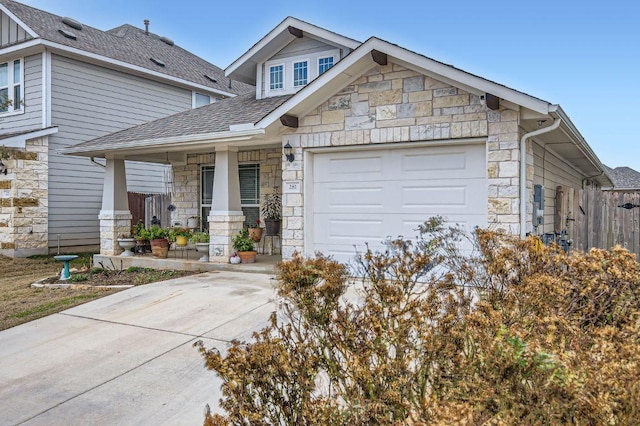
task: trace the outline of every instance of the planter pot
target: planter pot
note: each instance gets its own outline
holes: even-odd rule
[[[208,262],[209,260],[209,249],[210,243],[196,243],[196,251],[200,253],[203,253],[203,256],[198,260],[201,262]]]
[[[151,241],[151,249],[153,257],[160,258],[167,258],[169,247],[169,241],[166,239],[156,239]]]
[[[269,236],[275,236],[279,235],[280,231],[281,220],[279,219],[265,219],[265,223],[266,235]]]
[[[239,252],[237,253],[240,258],[242,263],[254,263],[256,259],[257,252],[253,251],[249,251],[247,252]]]
[[[119,255],[125,257],[132,256],[135,254],[131,251],[132,248],[136,246],[136,240],[133,238],[120,238],[116,241],[118,241],[119,246],[125,250],[124,252]]]
[[[188,218],[187,221],[187,227],[190,228],[198,228],[198,218]]]
[[[188,245],[188,240],[186,236],[176,236],[176,245],[183,247]]]
[[[248,227],[249,235],[253,240],[255,242],[259,242],[261,239],[263,232],[263,228],[249,228]]]

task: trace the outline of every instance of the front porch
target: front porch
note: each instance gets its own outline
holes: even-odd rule
[[[227,271],[257,273],[275,274],[277,265],[282,259],[281,255],[258,254],[255,263],[245,264],[216,263],[212,262],[200,262],[199,259],[202,254],[193,249],[171,249],[166,259],[155,258],[150,254],[137,254],[134,256],[128,256],[97,254],[93,256],[93,266],[119,270],[131,267],[151,268],[155,269],[166,270],[215,271]]]

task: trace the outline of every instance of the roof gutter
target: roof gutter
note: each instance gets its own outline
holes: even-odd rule
[[[551,125],[525,134],[522,137],[520,143],[520,234],[521,238],[526,238],[527,210],[527,200],[528,202],[526,171],[527,171],[526,156],[526,144],[527,140],[533,137],[548,133],[558,128],[562,122],[562,118],[558,117],[553,119],[554,121]]]
[[[102,151],[145,148],[174,146],[179,145],[179,148],[185,148],[205,142],[228,141],[230,142],[249,139],[254,136],[259,136],[264,134],[265,130],[260,128],[241,131],[230,131],[173,137],[157,139],[152,139],[132,141],[110,146],[108,145],[84,147],[69,147],[58,150],[58,154],[73,155],[81,155],[84,153],[90,153]]]

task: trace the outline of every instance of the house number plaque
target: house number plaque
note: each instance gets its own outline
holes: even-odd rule
[[[283,183],[284,194],[285,193],[300,193],[301,191],[301,182],[299,181],[287,181]]]

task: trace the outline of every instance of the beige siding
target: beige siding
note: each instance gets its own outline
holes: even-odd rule
[[[308,37],[303,37],[303,38],[294,40],[279,52],[271,58],[271,60],[284,59],[284,58],[302,56],[308,54],[331,50],[336,49],[336,47]]]
[[[101,207],[103,169],[86,158],[56,155],[55,151],[62,147],[78,143],[191,108],[191,91],[170,86],[70,59],[52,55],[52,124],[59,127],[59,132],[50,137],[50,194],[49,239],[51,248],[57,244],[58,234],[64,246],[99,244],[98,214]],[[164,166],[147,163],[127,162],[128,190],[139,192],[162,192],[164,188]]]
[[[543,185],[545,197],[544,220],[544,226],[539,233],[554,232],[554,223],[556,187],[562,185],[570,188],[579,189],[582,187],[582,182],[583,176],[569,165],[566,161],[549,150],[534,142],[533,146],[534,160],[534,185]]]
[[[23,90],[24,96],[24,113],[18,114],[14,114],[3,117],[0,114],[0,133],[8,133],[18,131],[40,129],[42,126],[42,54],[29,56],[24,58],[24,86]],[[10,60],[19,59],[19,57],[11,57]]]

